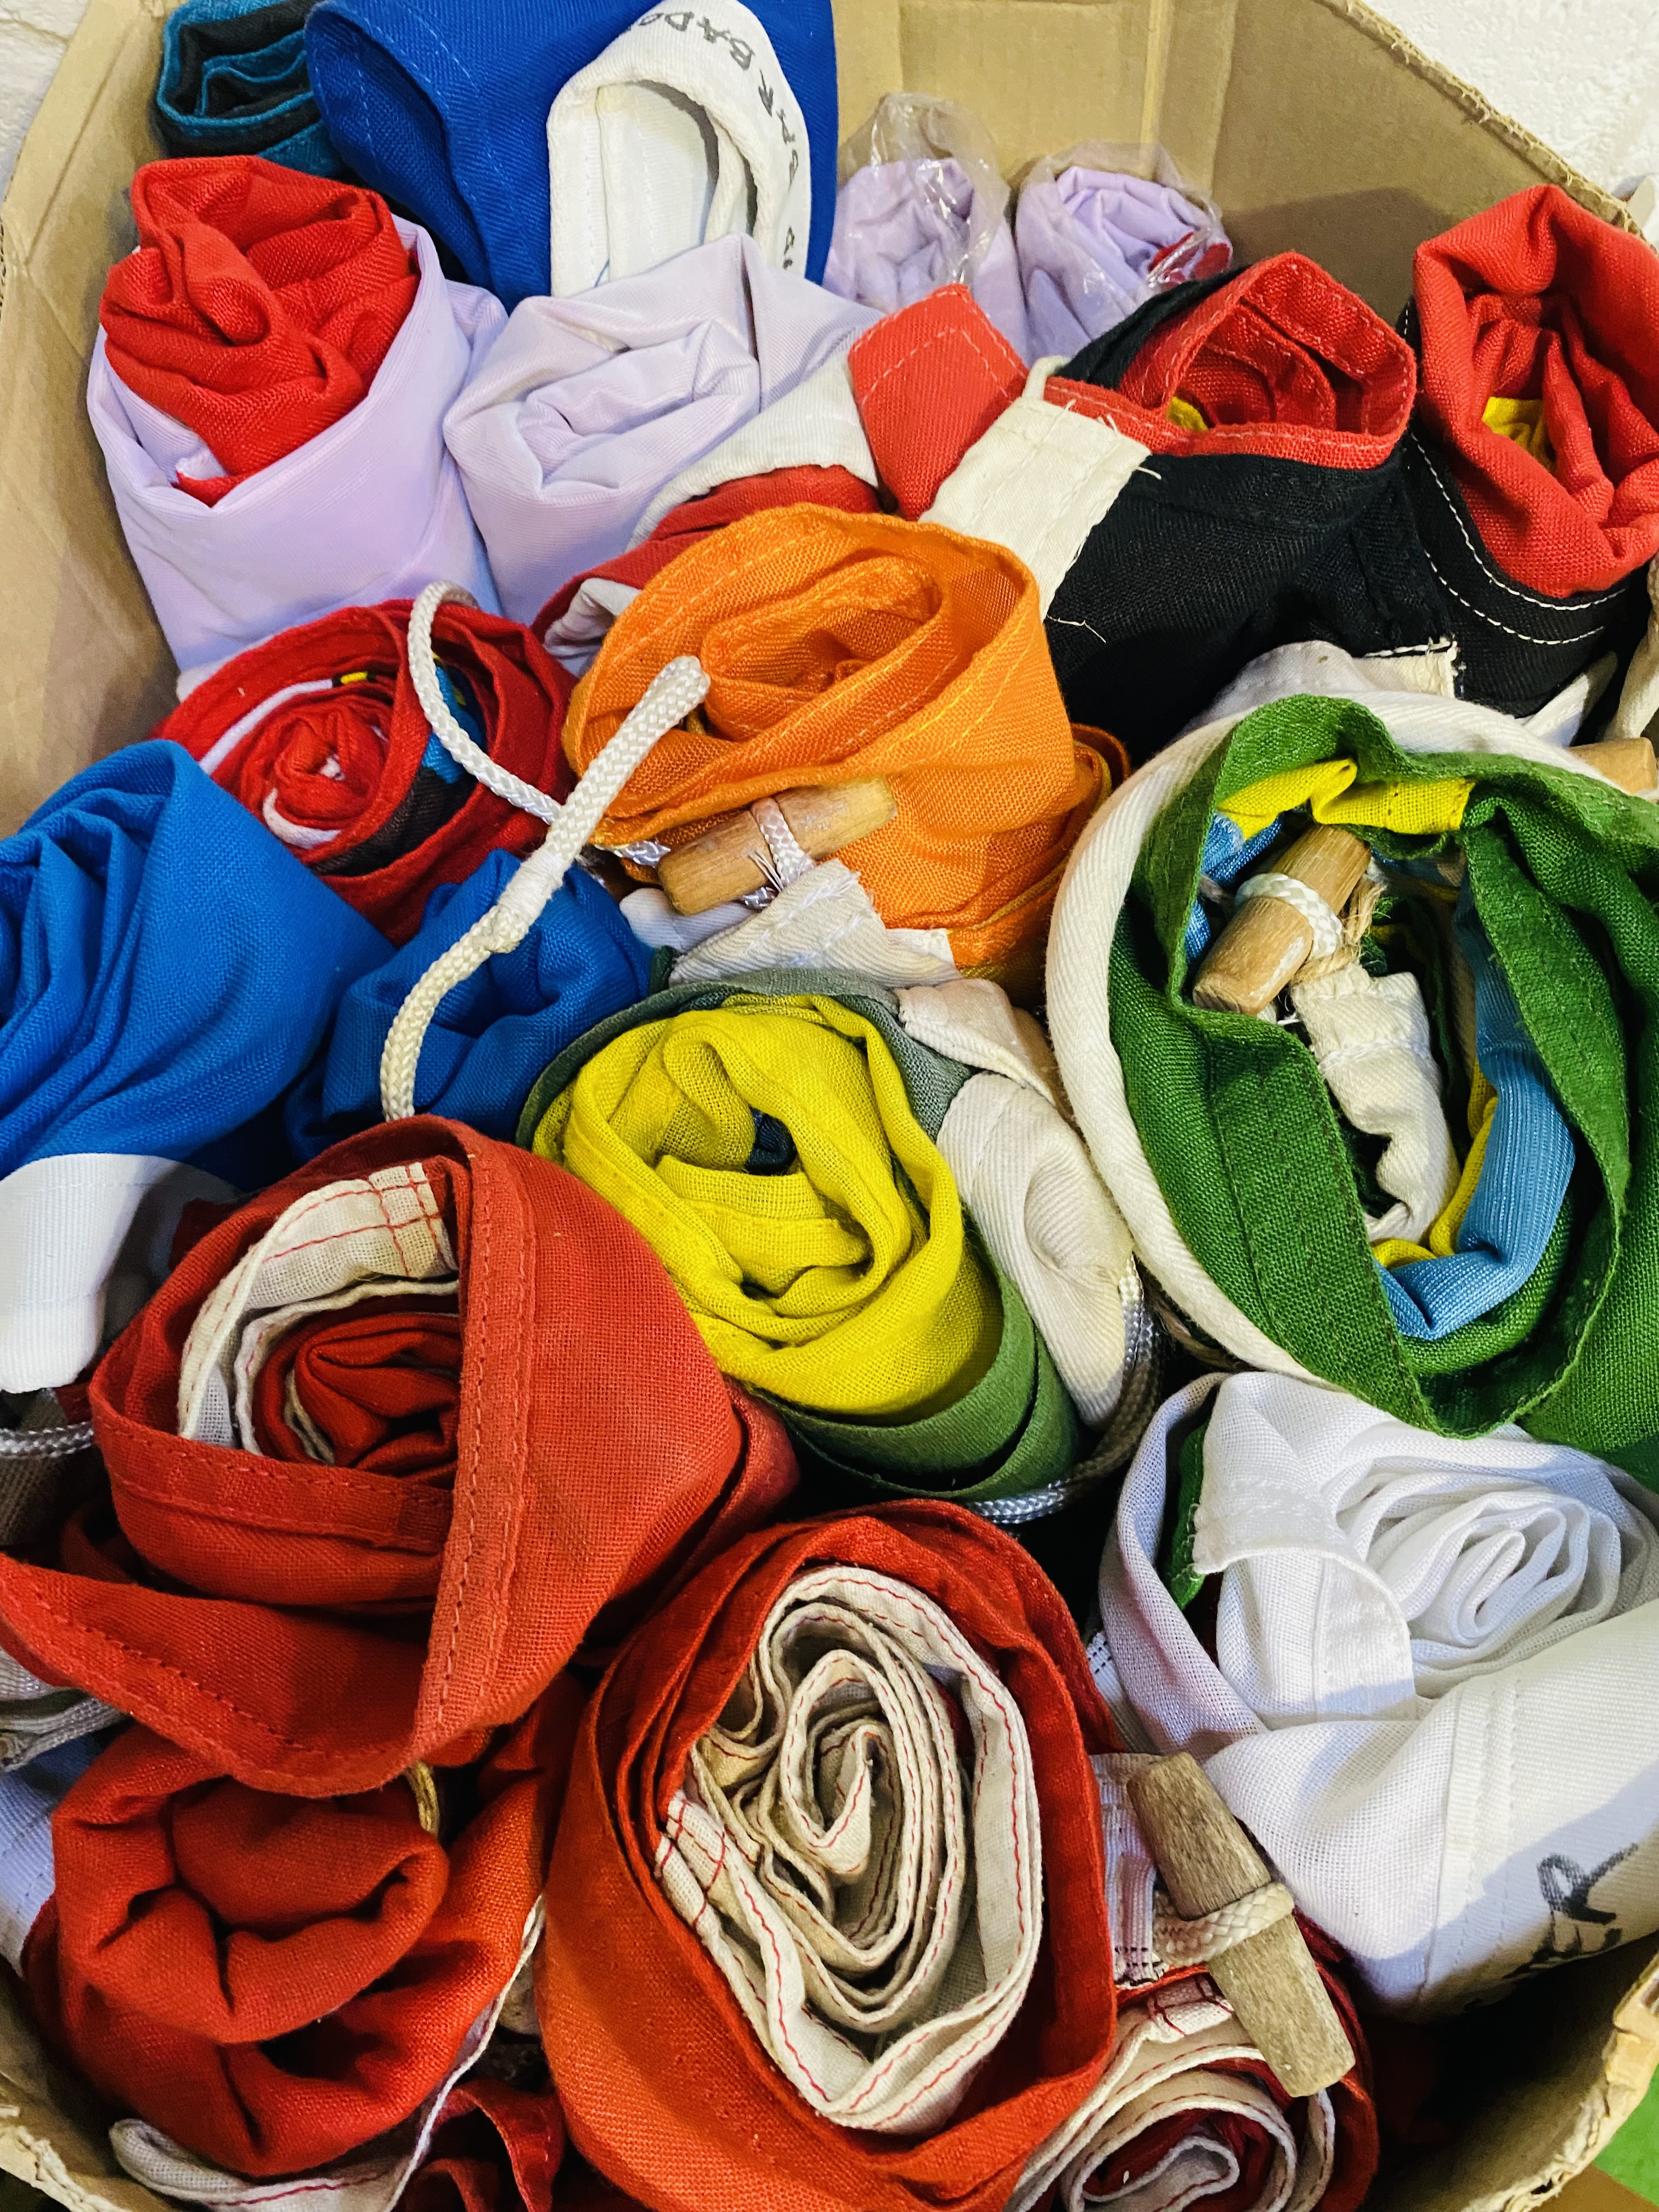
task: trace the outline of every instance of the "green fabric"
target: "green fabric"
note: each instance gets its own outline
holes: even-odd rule
[[[1638,2109],[1620,2128],[1595,2161],[1597,2166],[1648,2202],[1659,2203],[1659,2080],[1655,2080]]]
[[[1074,1408],[1019,1291],[992,1260],[970,1224],[969,1235],[1000,1296],[1004,1325],[990,1365],[955,1402],[921,1418],[863,1422],[812,1411],[764,1394],[789,1429],[804,1467],[832,1490],[881,1496],[946,1496],[963,1504],[1010,1497],[1044,1487],[1068,1473],[1079,1455],[1080,1435]],[[733,998],[835,997],[869,1021],[887,1044],[900,1070],[910,1109],[929,1138],[936,1139],[951,1099],[976,1071],[933,1051],[910,1036],[899,1022],[896,994],[861,976],[838,970],[773,969],[659,991],[590,1030],[550,1065],[534,1087],[520,1118],[517,1141],[528,1149],[547,1111],[587,1062],[627,1030],[684,1012],[719,1008]]]
[[[1206,1577],[1195,1571],[1193,1565],[1196,1518],[1204,1482],[1204,1451],[1208,1425],[1207,1419],[1194,1427],[1181,1443],[1178,1456],[1177,1492],[1159,1565],[1160,1577],[1177,1605],[1185,1612],[1201,1591]]]
[[[1403,754],[1370,711],[1352,702],[1295,698],[1246,716],[1151,828],[1110,952],[1113,1036],[1142,1144],[1183,1237],[1218,1285],[1262,1330],[1310,1370],[1419,1426],[1467,1435],[1516,1419],[1535,1432],[1620,1461],[1645,1480],[1659,1474],[1659,1155],[1648,1104],[1659,1097],[1659,807],[1589,779],[1516,757]],[[1474,779],[1462,830],[1437,839],[1371,838],[1385,857],[1462,850],[1474,905],[1579,1144],[1580,1166],[1547,1255],[1529,1284],[1492,1314],[1435,1344],[1405,1344],[1394,1325],[1365,1236],[1351,1160],[1329,1094],[1304,1043],[1276,1024],[1197,1009],[1186,1000],[1183,934],[1213,805],[1270,772],[1338,755],[1357,757],[1363,781]]]

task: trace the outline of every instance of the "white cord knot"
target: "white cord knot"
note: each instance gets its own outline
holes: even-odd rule
[[[1297,878],[1271,871],[1255,874],[1239,885],[1235,895],[1237,903],[1264,896],[1275,898],[1292,907],[1310,924],[1314,939],[1312,957],[1324,958],[1335,952],[1343,942],[1341,918],[1316,890]]]
[[[1295,1900],[1284,1884],[1275,1881],[1264,1885],[1212,1912],[1189,1920],[1176,1914],[1161,1890],[1157,1896],[1154,1911],[1154,1942],[1159,1955],[1167,1967],[1204,1965],[1292,1914]]]

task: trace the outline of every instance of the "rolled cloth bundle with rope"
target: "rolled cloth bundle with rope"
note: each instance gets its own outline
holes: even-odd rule
[[[25,1667],[91,1690],[240,1782],[307,1796],[372,1787],[461,1738],[518,1717],[580,1644],[602,1607],[662,1589],[711,1549],[775,1510],[794,1481],[794,1459],[776,1417],[722,1379],[646,1243],[571,1176],[458,1124],[420,1118],[350,1139],[228,1216],[196,1243],[96,1371],[92,1410],[120,1526],[82,1516],[64,1528],[53,1566],[0,1558],[0,1639]]]
[[[1427,696],[1376,692],[1370,702],[1301,696],[1218,720],[1178,741],[1115,798],[1079,845],[1060,904],[1049,955],[1048,1008],[1056,1054],[1097,1165],[1129,1223],[1140,1261],[1199,1331],[1248,1364],[1334,1382],[1414,1425],[1467,1437],[1512,1420],[1648,1474],[1659,1474],[1659,1389],[1649,1356],[1659,1269],[1659,1164],[1650,1081],[1659,1025],[1659,815],[1575,757],[1492,711]],[[1240,997],[1239,946],[1267,942],[1283,960],[1258,976],[1266,996]],[[1316,886],[1302,850],[1331,839],[1344,868]],[[1295,1027],[1255,1018],[1287,983]],[[1358,881],[1368,866],[1381,876],[1382,902]]]
[[[520,1139],[579,1175],[638,1227],[663,1259],[719,1364],[777,1408],[809,1468],[833,1488],[951,1497],[998,1519],[1023,1520],[1056,1508],[1125,1457],[1149,1409],[1154,1358],[1126,1231],[1063,1119],[1002,994],[984,981],[890,992],[856,975],[782,969],[670,988],[600,1025],[549,1066],[525,1105]],[[1106,1434],[1085,1452],[1078,1412]],[[971,1004],[977,990],[1001,1006],[987,1022]],[[967,1195],[981,1200],[982,1227],[963,1210]],[[1029,1286],[1054,1353],[1020,1286]]]
[[[1042,1574],[1006,1536],[947,1505],[909,1505],[757,1534],[736,1546],[635,1634],[589,1705],[549,1876],[549,1925],[538,1992],[549,2055],[574,2142],[619,2184],[667,2212],[705,2212],[771,2197],[865,2212],[916,2212],[945,2195],[965,2212],[1000,2212],[1026,2161],[1096,2081],[1113,2038],[1112,1951],[1089,1753],[1109,1747],[1109,1729],[1072,1623]]]

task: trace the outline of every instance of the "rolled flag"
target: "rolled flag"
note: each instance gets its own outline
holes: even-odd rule
[[[441,742],[421,705],[410,665],[410,603],[401,599],[374,607],[348,607],[240,653],[193,689],[156,732],[179,744],[324,883],[401,946],[419,931],[435,889],[464,884],[495,850],[522,855],[540,838],[538,818],[477,779]],[[558,800],[572,786],[560,744],[570,684],[535,639],[518,624],[450,598],[439,605],[426,628],[445,704],[495,768]]]
[[[624,552],[643,514],[667,483],[759,411],[839,355],[872,318],[770,264],[752,239],[726,236],[577,299],[530,298],[520,306],[445,422],[448,447],[461,472],[505,606],[524,621],[572,578]]]
[[[1021,179],[1015,226],[1017,252],[1030,334],[1030,357],[1069,356],[1117,324],[1158,291],[1227,271],[1232,252],[1214,202],[1187,184],[1162,146],[1089,143],[1039,161]]]
[[[1418,693],[1376,691],[1358,701],[1298,697],[1218,720],[1180,740],[1133,780],[1079,846],[1049,947],[1048,1011],[1057,1059],[1096,1165],[1128,1221],[1140,1262],[1200,1331],[1249,1364],[1332,1382],[1412,1425],[1468,1437],[1510,1421],[1647,1474],[1659,1473],[1659,1383],[1644,1356],[1658,1258],[1653,1190],[1659,1167],[1644,1070],[1655,1030],[1659,816],[1577,758],[1494,711]],[[1379,1032],[1361,987],[1352,1005],[1306,1006],[1306,1032],[1200,1002],[1194,982],[1228,904],[1259,896],[1288,917],[1305,975],[1351,966],[1415,998],[1422,1082],[1397,1091],[1402,1042],[1393,1012]],[[1401,1237],[1379,1159],[1424,1138],[1431,1106],[1458,1172],[1423,1242]],[[1289,848],[1315,823],[1375,872],[1341,917],[1297,878]],[[1291,1012],[1310,987],[1291,977]]]
[[[258,1121],[312,1060],[343,990],[388,957],[386,939],[325,890],[176,746],[152,743],[123,749],[72,780],[0,847],[0,1389],[70,1383],[99,1351],[106,1297],[146,1198],[198,1155],[234,1182],[261,1182],[287,1164]]]
[[[910,1036],[894,994],[851,975],[787,969],[669,988],[588,1033],[547,1070],[526,1103],[520,1139],[570,1170],[639,1228],[662,1259],[716,1362],[778,1410],[807,1464],[834,1486],[992,1502],[1043,1490],[1067,1475],[1078,1454],[1073,1411],[1024,1302],[969,1225],[951,1170],[933,1141],[950,1101],[972,1072]]]
[[[1036,588],[1026,568],[995,547],[892,518],[798,507],[752,514],[684,550],[620,613],[573,701],[564,742],[573,765],[585,769],[672,655],[702,656],[712,684],[696,725],[670,730],[632,775],[600,823],[596,842],[613,848],[678,847],[734,810],[798,786],[886,778],[897,805],[896,819],[842,849],[890,927],[947,930],[957,962],[1029,988],[1064,860],[1109,778],[1101,752],[1074,737],[1055,686],[1040,628]]]
[[[1022,357],[1029,352],[1030,337],[1015,244],[1008,217],[1010,191],[1000,173],[994,143],[975,115],[956,102],[902,92],[889,93],[841,150],[834,234],[822,280],[830,290],[889,314],[947,285],[964,284],[990,322]]]
[[[708,240],[735,234],[750,236],[766,264],[805,276],[811,233],[812,177],[806,119],[760,19],[738,0],[707,0],[701,8],[653,8],[562,87],[548,113],[551,292],[563,297],[645,272]]]
[[[168,152],[176,156],[257,155],[283,167],[321,176],[339,176],[343,167],[328,139],[309,81],[304,47],[304,22],[313,0],[184,0],[163,25],[161,66],[155,99],[155,123]]]
[[[421,1758],[523,1713],[582,1642],[600,1609],[667,1586],[710,1544],[775,1510],[793,1480],[793,1457],[775,1416],[723,1382],[645,1242],[572,1176],[455,1123],[416,1118],[350,1139],[228,1216],[198,1242],[97,1371],[92,1406],[124,1540],[70,1528],[56,1568],[0,1559],[0,1637],[21,1663],[94,1692],[238,1782],[307,1796],[376,1788]],[[522,1390],[503,1379],[502,1362],[530,1358],[534,1380]]]
[[[1659,1927],[1659,1748],[1646,1692],[1659,1643],[1659,1506],[1644,1486],[1597,1459],[1514,1435],[1455,1442],[1409,1427],[1345,1395],[1259,1372],[1195,1382],[1159,1410],[1127,1479],[1101,1570],[1101,1614],[1120,1682],[1157,1745],[1192,1750],[1309,1916],[1344,1947],[1374,2006],[1409,2014],[1453,2012],[1551,1966],[1607,1950]],[[1214,1637],[1201,1640],[1157,1568],[1170,1544],[1214,1597]]]
[[[933,2203],[942,2177],[967,2212],[1000,2212],[1029,2157],[1096,2081],[1113,2038],[1112,1951],[1103,1900],[1100,1822],[1087,1755],[1105,1747],[1108,1723],[1058,1595],[1008,1537],[948,1505],[911,1505],[760,1533],[735,1547],[635,1634],[585,1716],[550,1872],[543,2008],[549,2057],[575,2146],[623,2187],[672,2212],[750,2202],[780,2182],[815,2202],[881,2211]]]
[[[369,2142],[410,2116],[449,2073],[474,2021],[498,2000],[517,1972],[526,1924],[538,1911],[560,1766],[567,1758],[576,1700],[562,1697],[536,1708],[462,1784],[477,1808],[441,1841],[441,1790],[429,1768],[351,1796],[305,1799],[261,1793],[140,1727],[124,1731],[70,1790],[53,1817],[55,1890],[30,1932],[22,1971],[45,2033],[105,2096],[201,2156],[250,2178],[303,2172]]]
[[[834,31],[827,0],[757,0],[757,5],[640,11],[639,0],[511,0],[483,14],[463,0],[324,0],[307,21],[306,46],[313,88],[331,139],[353,170],[441,240],[469,280],[495,292],[510,310],[528,296],[565,288],[550,280],[549,242],[562,220],[559,200],[580,195],[575,230],[584,252],[601,235],[623,251],[647,249],[653,228],[688,246],[703,235],[711,208],[726,216],[743,184],[775,185],[799,155],[792,185],[806,219],[795,267],[814,280],[822,271],[833,217],[837,104]],[[553,145],[554,204],[550,216],[550,119],[572,80],[579,84]]]
[[[442,444],[441,419],[502,323],[497,302],[444,277],[430,237],[392,214],[376,192],[300,173],[250,155],[149,164],[133,181],[140,247],[110,271],[88,386],[88,404],[124,532],[168,644],[187,677],[280,631],[338,607],[411,594],[435,576],[454,578],[493,607],[494,592],[458,477]]]

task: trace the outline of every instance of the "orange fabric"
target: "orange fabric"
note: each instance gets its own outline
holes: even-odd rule
[[[352,409],[364,395],[414,301],[419,276],[384,199],[367,189],[304,174],[252,155],[159,161],[138,169],[130,191],[140,247],[111,269],[100,310],[112,368],[129,388],[198,434],[226,472],[218,478],[179,479],[180,487],[211,505],[238,481],[295,450]]]
[[[1098,1802],[1088,1756],[1115,1741],[1074,1626],[1049,1581],[1012,1540],[961,1508],[920,1503],[763,1532],[732,1547],[635,1633],[592,1699],[580,1734],[549,1879],[547,1931],[538,1966],[538,2013],[572,2142],[621,2188],[661,2212],[740,2212],[787,2204],[791,2212],[1000,2212],[1031,2151],[1069,2114],[1097,2075],[1113,2040],[1115,2008]],[[935,1601],[996,1667],[1018,1704],[1032,1747],[1042,1826],[1045,1937],[1020,2014],[948,2124],[915,2142],[842,2130],[814,2114],[766,2058],[723,1978],[662,1893],[653,1872],[665,1814],[694,1743],[718,1717],[740,1679],[771,1605],[796,1575],[829,1561],[867,1567],[902,1580]]]
[[[376,1786],[470,1731],[514,1720],[565,1664],[604,1607],[614,1634],[636,1595],[689,1568],[700,1546],[753,1526],[793,1485],[794,1455],[777,1418],[720,1376],[660,1263],[640,1235],[576,1179],[528,1152],[436,1117],[416,1117],[347,1139],[206,1232],[99,1366],[91,1411],[132,1564],[127,1569],[64,1552],[59,1569],[0,1556],[0,1642],[33,1671],[88,1689],[249,1785],[319,1796]],[[293,1201],[335,1181],[416,1160],[441,1194],[459,1264],[461,1343],[456,1455],[451,1486],[358,1468],[295,1463],[177,1435],[179,1358],[200,1304]],[[362,1619],[364,1606],[419,1602],[415,1620]]]
[[[412,1791],[400,1780],[374,1792],[314,1802],[252,1790],[140,1727],[118,1735],[69,1792],[53,1819],[57,1892],[29,1937],[24,1970],[47,2031],[102,2093],[214,2162],[252,2176],[301,2172],[357,2148],[412,2113],[453,2067],[468,2029],[510,1982],[545,1869],[550,1811],[563,1786],[580,1696],[568,1679],[535,1708],[475,1777],[479,1808],[448,1849],[421,1828]]]
[[[622,613],[572,700],[564,737],[571,763],[584,771],[668,659],[696,653],[713,679],[703,708],[655,746],[601,823],[597,842],[613,848],[647,838],[681,844],[728,812],[793,787],[886,777],[898,805],[893,823],[842,849],[888,926],[947,928],[958,965],[993,969],[1042,935],[1066,858],[1104,787],[1101,756],[1074,741],[1047,649],[1034,579],[1006,550],[933,526],[799,507],[751,514],[682,552]]]

